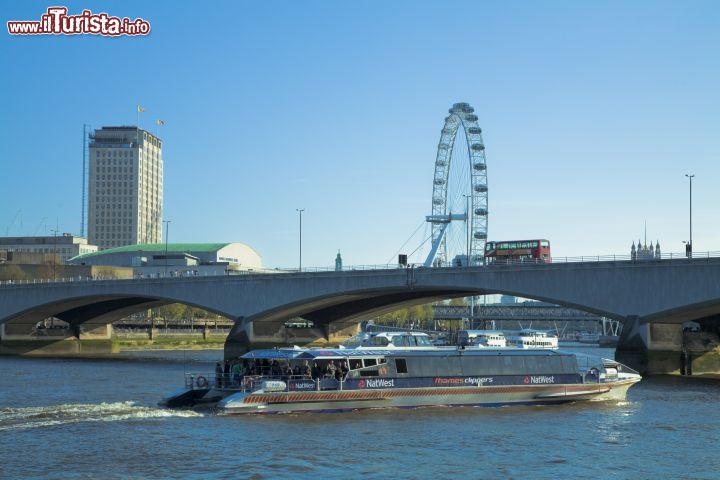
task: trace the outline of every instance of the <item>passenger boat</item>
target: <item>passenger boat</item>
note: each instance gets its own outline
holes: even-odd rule
[[[507,336],[507,342],[508,346],[526,349],[557,349],[559,345],[558,338],[556,335],[541,330],[527,329],[522,329],[520,332]]]
[[[507,347],[507,340],[504,334],[504,332],[495,330],[461,330],[458,334],[458,344],[462,346],[475,346],[481,348],[489,347],[490,348],[502,348]]]
[[[577,354],[541,349],[488,349],[457,348],[333,349],[275,349],[251,351],[240,358],[245,373],[242,378],[218,388],[217,378],[188,375],[184,388],[164,400],[163,405],[174,407],[221,398],[216,404],[216,413],[223,415],[259,413],[330,412],[377,408],[411,408],[429,406],[486,406],[556,404],[579,401],[623,400],[629,387],[642,379],[638,373],[613,360],[601,359],[591,363]]]
[[[381,348],[385,349],[406,348],[415,348],[436,349],[438,347],[432,343],[432,339],[428,334],[420,332],[378,332],[376,333],[367,334],[355,348],[358,349],[376,349]]]
[[[600,333],[579,332],[576,336],[576,341],[580,343],[589,344],[599,344],[600,340]]]

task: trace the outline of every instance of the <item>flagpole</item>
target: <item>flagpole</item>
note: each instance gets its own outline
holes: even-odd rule
[[[141,104],[137,104],[137,124],[136,128],[137,128],[136,138],[136,142],[139,146],[139,136],[140,124],[139,120],[140,116],[140,113],[144,112],[144,108]]]
[[[160,119],[157,119],[156,122],[157,127],[157,131],[158,135],[155,135],[159,137],[159,133],[162,129],[162,128],[165,124],[164,120]]]
[[[139,122],[140,112],[140,106],[141,105],[137,104],[136,109],[137,122],[136,123],[136,145],[140,146],[139,145],[139,132],[140,126]]]

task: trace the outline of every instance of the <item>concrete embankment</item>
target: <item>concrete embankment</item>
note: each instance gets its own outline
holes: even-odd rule
[[[166,334],[157,332],[151,336],[146,333],[114,335],[109,338],[78,338],[71,335],[35,338],[3,338],[0,342],[0,355],[47,356],[70,356],[74,357],[107,355],[117,353],[124,350],[165,349],[169,350],[178,349],[190,349],[205,350],[212,349],[223,350],[227,336],[227,332],[220,332],[216,334]]]

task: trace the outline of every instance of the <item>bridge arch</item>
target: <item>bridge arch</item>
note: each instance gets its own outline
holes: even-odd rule
[[[277,274],[253,274],[233,276],[94,281],[40,284],[0,285],[0,323],[27,318],[42,318],[59,312],[67,318],[76,314],[75,322],[114,318],[130,312],[174,302],[195,306],[223,315],[236,321],[231,337],[235,334],[251,334],[251,325],[276,322],[296,316],[307,316],[321,325],[339,324],[406,305],[422,303],[437,299],[497,293],[504,293],[563,305],[620,320],[635,319],[640,323],[652,322],[680,324],[688,320],[720,315],[720,258],[697,259],[592,262],[534,265],[499,265],[457,268],[413,268],[332,272]]]
[[[0,323],[26,316],[74,312],[83,320],[103,315],[111,316],[175,302],[197,307],[231,318],[271,319],[306,314],[333,321],[355,313],[361,314],[446,298],[487,294],[505,294],[563,305],[594,313],[619,318],[636,315],[650,320],[660,318],[678,321],[690,311],[697,315],[719,314],[720,290],[716,278],[720,278],[720,258],[704,262],[690,261],[616,262],[451,268],[419,268],[288,274],[263,274],[215,277],[95,281],[0,285]]]

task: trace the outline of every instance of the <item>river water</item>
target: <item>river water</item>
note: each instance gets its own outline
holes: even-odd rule
[[[434,408],[319,414],[223,417],[189,411],[174,411],[156,407],[158,400],[181,385],[184,371],[212,371],[214,362],[222,358],[222,351],[126,352],[111,359],[40,359],[0,356],[0,479],[317,479],[321,478],[404,479],[446,478],[539,479],[603,478],[622,479],[720,479],[720,381],[695,377],[649,377],[630,389],[627,401],[616,403],[584,403],[550,407]],[[592,349],[612,358],[612,350]]]

